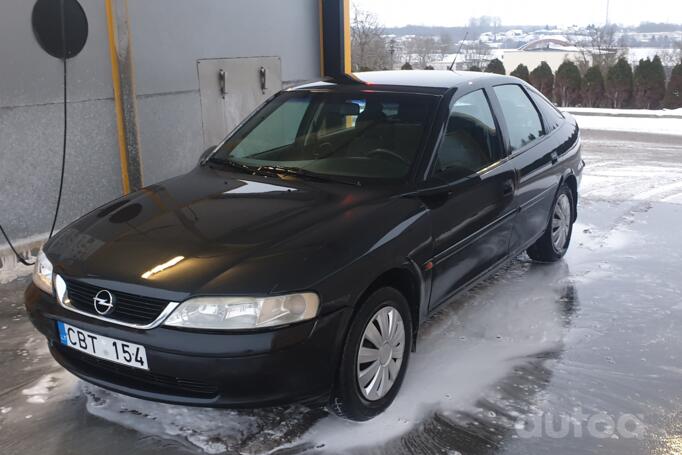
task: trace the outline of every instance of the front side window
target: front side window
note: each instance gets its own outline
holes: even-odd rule
[[[509,132],[510,143],[512,151],[520,149],[536,139],[544,135],[542,124],[538,113],[534,106],[526,94],[519,85],[513,84],[494,86],[495,93],[500,103],[502,110]]]
[[[437,152],[435,169],[437,173],[448,173],[456,176],[472,174],[501,159],[499,136],[491,109],[486,96],[483,90],[478,90],[461,97],[453,103],[447,125],[446,132]]]
[[[254,168],[287,168],[322,175],[374,179],[404,179],[417,157],[422,141],[427,132],[438,98],[430,95],[372,92],[361,91],[352,93],[292,91],[281,95],[265,106],[249,120],[224,143],[211,159]]]

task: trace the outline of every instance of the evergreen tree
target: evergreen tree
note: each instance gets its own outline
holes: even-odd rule
[[[529,75],[530,83],[544,95],[551,100],[553,96],[554,76],[552,71],[548,64],[543,60]]]
[[[565,60],[557,70],[555,78],[554,91],[555,99],[561,107],[574,106],[578,101],[580,95],[581,81],[581,76],[578,68],[575,63],[569,60]]]
[[[666,108],[675,109],[682,108],[682,63],[680,63],[673,67],[670,79],[668,83],[664,104]]]
[[[408,62],[405,62],[401,67],[402,70],[411,70],[413,69],[412,65]]]
[[[583,79],[582,90],[582,100],[586,107],[599,107],[604,97],[605,92],[603,75],[599,66],[595,65],[590,67],[586,72]]]
[[[634,71],[634,91],[635,107],[646,109],[659,109],[665,95],[665,74],[662,63],[659,57],[655,56],[653,60],[647,59],[640,60]]]
[[[611,107],[616,108],[622,108],[627,105],[632,95],[633,87],[633,79],[632,68],[625,58],[621,57],[616,64],[608,69],[607,74],[605,87],[607,96],[610,102]]]
[[[481,69],[481,68],[475,65],[473,65],[469,67],[468,71],[479,72],[483,71]]]
[[[510,74],[510,75],[518,78],[530,83],[530,79],[529,70],[527,66],[523,64],[519,64]]]
[[[499,59],[495,58],[488,63],[488,64],[485,69],[485,72],[493,73],[498,74],[504,75],[506,74],[506,70],[503,64]]]

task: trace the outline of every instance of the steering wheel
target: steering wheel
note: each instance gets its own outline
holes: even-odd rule
[[[367,153],[367,157],[371,157],[373,155],[383,155],[394,159],[399,161],[408,166],[411,166],[411,163],[399,154],[391,150],[383,148],[376,148]]]

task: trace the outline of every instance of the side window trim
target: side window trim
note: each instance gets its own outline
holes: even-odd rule
[[[438,160],[438,153],[447,133],[447,128],[450,118],[450,114],[456,102],[465,97],[478,91],[482,92],[485,98],[497,132],[497,139],[499,154],[498,159],[494,162],[475,172],[478,174],[484,173],[492,169],[501,163],[506,161],[510,155],[506,146],[497,112],[493,101],[489,92],[490,86],[480,86],[464,92],[457,90],[448,102],[447,116],[445,119],[438,137],[434,145],[432,155],[427,169],[426,176],[432,177],[437,175],[436,164]]]

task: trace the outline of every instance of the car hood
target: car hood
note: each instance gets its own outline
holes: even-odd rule
[[[389,231],[400,211],[387,209],[392,200],[389,189],[373,190],[349,185],[288,178],[258,176],[200,167],[189,173],[149,187],[110,203],[86,215],[60,232],[46,247],[45,252],[55,265],[55,271],[69,277],[78,277],[110,286],[120,282],[128,286],[161,289],[182,295],[233,293],[260,294],[304,287],[358,253],[357,248],[368,250],[377,242],[376,236],[367,232],[376,230],[377,237]],[[357,238],[357,231],[366,223],[372,223],[378,229],[364,230],[363,238]],[[293,276],[306,277],[306,282],[291,280]],[[393,217],[380,215],[387,210],[394,213]]]

